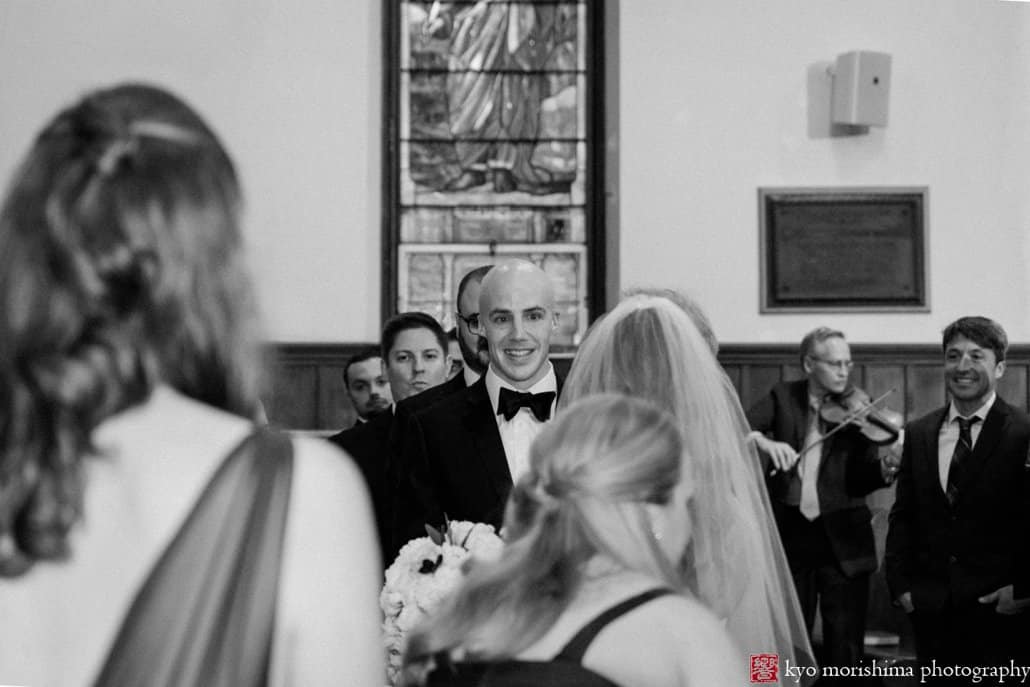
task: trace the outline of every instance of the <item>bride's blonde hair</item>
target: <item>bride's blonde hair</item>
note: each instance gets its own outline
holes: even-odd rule
[[[505,518],[507,542],[500,560],[491,564],[473,563],[463,586],[447,606],[409,637],[406,659],[409,684],[417,684],[435,655],[461,647],[466,658],[478,660],[515,656],[549,629],[571,600],[582,579],[584,564],[599,553],[628,569],[641,571],[655,578],[657,583],[679,589],[678,573],[652,537],[645,504],[666,504],[682,477],[682,437],[671,417],[652,403],[620,395],[606,394],[586,398],[567,408],[544,429],[531,448],[530,470],[513,488]]]
[[[696,496],[692,499],[693,535],[680,561],[681,582],[728,623],[728,627],[743,648],[756,652],[778,650],[782,656],[811,652],[789,571],[776,530],[757,456],[746,438],[750,429],[733,386],[716,359],[712,348],[689,313],[665,297],[646,293],[629,296],[593,325],[576,356],[559,400],[559,410],[596,393],[616,392],[647,400],[670,412],[682,432]]]

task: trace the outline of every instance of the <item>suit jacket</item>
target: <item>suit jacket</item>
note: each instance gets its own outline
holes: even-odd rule
[[[504,507],[513,482],[487,390],[484,377],[463,391],[446,397],[426,409],[414,413],[409,429],[411,438],[406,462],[413,471],[412,477],[425,523],[442,524],[445,514],[448,519],[488,523],[499,527],[503,521]]]
[[[344,450],[354,460],[364,477],[371,496],[384,565],[388,566],[392,561],[393,532],[394,520],[392,511],[394,491],[390,477],[388,458],[391,432],[394,425],[394,414],[388,410],[365,422],[331,436],[328,440]]]
[[[427,389],[417,394],[400,401],[396,406],[398,417],[406,417],[422,409],[427,408],[439,400],[454,393],[464,390],[466,386],[463,375],[459,374],[454,377],[436,386]]]
[[[998,397],[989,411],[971,455],[965,463],[954,506],[949,505],[939,479],[938,440],[940,427],[947,417],[948,406],[933,412],[907,425],[895,501],[890,516],[886,548],[886,575],[892,599],[909,590],[917,610],[940,610],[950,600],[953,605],[976,604],[976,598],[1011,583],[1018,598],[1030,597],[1030,469],[1027,462],[1030,449],[1030,416]]]
[[[850,576],[875,570],[877,563],[870,511],[863,498],[869,493],[886,485],[881,470],[877,447],[852,426],[838,432],[821,443],[820,465],[816,485],[821,518],[833,552],[843,571]],[[790,445],[796,450],[802,448],[807,433],[809,408],[807,380],[779,383],[747,412],[747,416],[752,428]],[[766,477],[774,514],[788,560],[795,559],[800,552],[810,548],[805,529],[798,527],[796,515],[799,484],[796,469]],[[763,455],[765,473],[769,472],[768,457]]]
[[[392,523],[390,528],[391,540],[388,546],[389,560],[393,561],[402,546],[410,540],[425,535],[424,524],[441,524],[442,520],[437,519],[429,520],[421,505],[424,481],[412,479],[411,474],[418,469],[408,464],[415,454],[411,447],[413,434],[412,419],[415,413],[433,406],[436,402],[467,389],[463,375],[459,374],[446,382],[409,397],[396,404],[394,415],[395,419],[389,440],[387,472],[390,494]]]
[[[443,523],[445,515],[450,520],[467,520],[501,527],[512,481],[504,448],[498,429],[495,410],[491,404],[484,376],[470,387],[441,399],[430,407],[415,413],[406,431],[405,463],[410,470],[409,477],[417,498],[418,515],[410,525]],[[559,377],[558,385],[559,393],[562,381]]]

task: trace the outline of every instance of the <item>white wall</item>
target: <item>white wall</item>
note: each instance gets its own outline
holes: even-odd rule
[[[1030,276],[1030,4],[982,0],[620,0],[620,282],[669,284],[689,290],[709,309],[721,339],[734,342],[795,341],[808,328],[824,321],[844,329],[854,341],[936,341],[941,326],[954,316],[974,312],[996,316],[1016,341],[1030,341],[1030,314],[1026,294]],[[163,83],[192,101],[220,132],[237,160],[249,199],[247,227],[270,339],[281,341],[366,341],[376,339],[379,319],[381,62],[380,2],[369,1],[176,0],[0,0],[0,179],[6,179],[43,121],[86,88],[131,78]],[[759,315],[756,187],[779,185],[929,185],[931,314],[814,316]],[[809,137],[809,79],[836,54],[853,49],[881,50],[894,55],[889,127],[862,137],[839,139]]]
[[[248,200],[246,227],[269,339],[280,341],[376,340],[379,323],[379,148],[381,117],[379,2],[311,0],[293,3],[274,0],[101,0],[0,0],[0,178],[4,184],[37,130],[57,109],[92,87],[128,79],[153,81],[181,94],[207,117],[235,157]]]
[[[853,341],[933,342],[946,322],[965,313],[998,317],[1015,341],[1030,340],[1030,310],[1027,299],[1030,228],[1030,4],[992,0],[771,0],[654,0],[640,3],[623,0],[620,6],[621,274],[623,284],[639,281],[675,284],[695,295],[709,311],[721,340],[739,342],[795,342],[809,328],[825,322],[845,330]],[[930,314],[759,315],[757,186],[923,185],[930,187],[929,217]],[[889,126],[860,137],[830,138],[809,136],[809,82],[829,88],[824,68],[839,53],[857,49],[883,51],[893,55]]]

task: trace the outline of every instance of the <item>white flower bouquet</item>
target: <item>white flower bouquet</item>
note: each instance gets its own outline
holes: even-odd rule
[[[407,635],[424,617],[431,615],[458,586],[463,576],[462,565],[470,556],[484,560],[497,560],[503,547],[503,542],[490,525],[465,521],[449,521],[443,533],[427,525],[428,536],[414,539],[403,546],[393,564],[385,572],[385,583],[380,596],[380,606],[384,615],[383,630],[388,659],[387,671],[390,684],[395,685],[399,677]]]

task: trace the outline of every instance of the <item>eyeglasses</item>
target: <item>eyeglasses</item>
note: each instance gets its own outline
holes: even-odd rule
[[[461,315],[460,313],[456,313],[458,319],[464,322],[468,328],[474,330],[478,329],[480,324],[479,313],[472,313],[466,316]]]
[[[822,363],[830,368],[845,371],[849,371],[855,366],[852,360],[829,360],[812,356],[811,357],[812,360]]]

